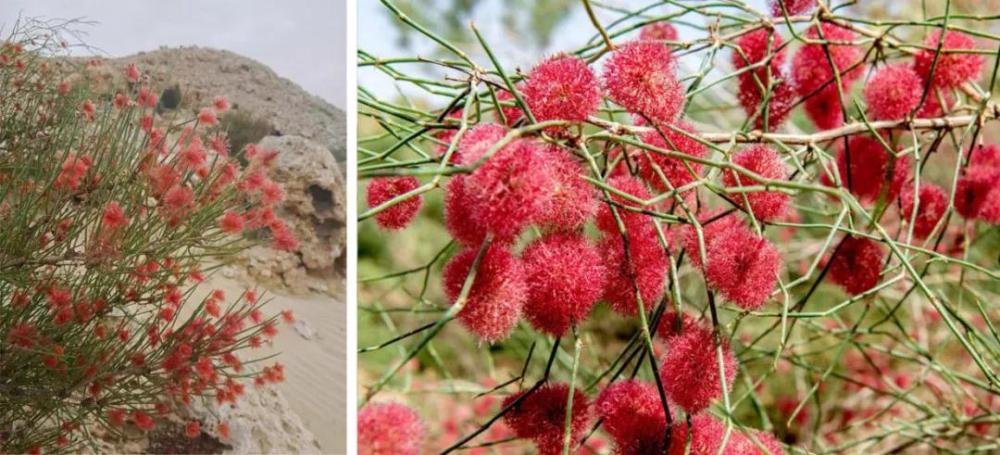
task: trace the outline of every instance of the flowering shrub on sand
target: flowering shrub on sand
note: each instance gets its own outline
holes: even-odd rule
[[[294,248],[296,240],[271,209],[283,197],[281,188],[266,177],[276,152],[254,148],[230,152],[226,139],[215,127],[217,115],[229,107],[222,97],[195,115],[172,122],[156,117],[157,93],[139,66],[122,67],[122,82],[110,94],[91,91],[90,71],[59,58],[58,31],[25,23],[0,46],[0,254],[0,453],[74,452],[87,449],[95,433],[118,435],[152,431],[163,419],[185,419],[184,409],[197,401],[215,404],[235,403],[247,388],[282,381],[282,364],[256,365],[251,349],[267,343],[277,332],[277,318],[265,314],[265,302],[253,289],[234,296],[199,285],[214,268],[255,239],[271,238],[277,248]],[[227,423],[209,429],[194,419],[183,424],[188,437],[198,437],[202,431],[228,439]],[[95,59],[87,67],[103,64]]]
[[[391,399],[422,418],[423,442],[406,441],[416,454],[488,449],[497,453],[736,454],[993,450],[1000,441],[999,309],[1000,156],[996,126],[997,36],[979,29],[989,20],[952,11],[904,23],[857,16],[851,2],[771,1],[763,11],[739,2],[671,2],[630,9],[581,2],[592,27],[576,31],[581,48],[559,50],[523,70],[501,60],[503,42],[490,42],[472,25],[473,49],[459,47],[411,20],[386,0],[387,11],[441,48],[440,58],[358,55],[363,72],[380,72],[423,100],[378,98],[368,90],[359,91],[360,115],[374,125],[359,139],[359,175],[367,184],[369,206],[359,216],[363,236],[360,273],[362,413]],[[501,404],[458,432],[436,405],[491,396]],[[391,427],[398,416],[360,422],[359,435],[371,434],[371,426]]]

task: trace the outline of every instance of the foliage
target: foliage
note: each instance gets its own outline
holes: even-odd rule
[[[5,227],[0,239],[0,453],[75,452],[92,443],[96,433],[122,434],[153,429],[158,419],[184,415],[184,409],[198,399],[209,404],[236,402],[249,380],[261,385],[282,380],[282,365],[260,366],[249,350],[268,342],[276,333],[276,318],[262,314],[266,303],[251,289],[237,296],[198,288],[209,272],[248,244],[244,233],[269,231],[277,239],[287,230],[270,209],[276,198],[264,189],[275,185],[265,177],[274,152],[258,150],[244,169],[229,155],[224,137],[206,133],[216,114],[208,107],[197,118],[157,127],[155,88],[134,64],[122,70],[129,84],[104,97],[91,92],[92,69],[103,64],[96,59],[80,70],[59,58],[60,29],[50,29],[29,21],[18,25],[0,50],[0,223]],[[227,425],[202,429],[228,438]],[[189,436],[199,436],[198,421],[187,424]]]

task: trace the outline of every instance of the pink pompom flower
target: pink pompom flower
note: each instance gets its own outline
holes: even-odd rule
[[[978,77],[985,60],[982,55],[962,52],[975,49],[975,42],[972,37],[964,33],[956,31],[949,31],[944,34],[944,40],[941,44],[942,31],[936,30],[928,35],[924,43],[925,49],[921,49],[914,57],[914,69],[926,80],[931,77],[931,67],[936,54],[939,54],[935,65],[932,84],[939,87],[954,87]],[[937,52],[939,44],[941,48],[940,53]]]
[[[974,167],[979,166],[996,169],[1000,169],[1000,145],[994,144],[981,144],[974,147],[969,150],[969,166]]]
[[[908,64],[894,64],[885,66],[877,70],[864,87],[864,97],[868,107],[870,118],[874,120],[898,120],[903,118],[916,108],[920,102],[924,86],[922,79]]]
[[[462,309],[458,314],[458,318],[467,329],[489,344],[506,339],[519,320],[528,294],[523,265],[519,259],[503,246],[498,244],[490,244],[478,265],[473,282]],[[443,271],[443,288],[450,302],[455,305],[480,249],[468,248],[459,253],[448,262]]]
[[[544,61],[532,69],[522,91],[531,113],[537,121],[554,120],[565,120],[573,122],[583,122],[597,110],[602,95],[597,78],[582,59],[564,54],[558,54]]]
[[[724,447],[723,447],[726,431],[725,425],[713,416],[706,414],[699,414],[691,418],[690,427],[683,421],[675,422],[671,428],[672,440],[668,455],[680,455],[684,454],[699,455],[712,455],[720,453],[730,455],[759,453],[754,446],[750,443],[743,434],[736,430],[731,431]],[[683,441],[684,443],[676,444],[672,441]],[[686,444],[690,437],[690,447]]]
[[[829,276],[832,282],[840,286],[851,295],[857,295],[875,287],[878,283],[881,270],[885,260],[885,253],[880,244],[873,240],[863,237],[848,236],[844,238],[840,246],[836,249],[829,265]]]
[[[705,255],[708,256],[714,242],[723,234],[735,228],[744,227],[739,218],[733,215],[722,215],[722,211],[714,211],[699,217],[699,223],[701,224]],[[692,225],[687,225],[677,231],[677,237],[675,241],[681,244],[690,261],[695,267],[702,268],[702,260],[697,233]]]
[[[716,348],[713,331],[692,327],[680,335],[672,339],[667,353],[664,357],[660,369],[660,375],[663,387],[668,399],[690,414],[695,414],[705,409],[715,400],[722,396],[722,392],[716,353]],[[725,375],[725,387],[730,390],[737,371],[737,362],[726,341],[722,340]]]
[[[958,179],[955,191],[955,207],[957,212],[966,219],[983,219],[995,225],[999,220],[995,214],[1000,210],[1000,168],[978,165],[967,168],[965,174]]]
[[[458,165],[469,165],[474,163],[480,159],[498,142],[505,137],[508,131],[505,127],[492,123],[481,123],[466,131],[466,132],[458,142],[456,150],[451,158],[451,163]]]
[[[816,0],[769,0],[771,14],[776,17],[783,16],[787,13],[790,16],[801,15],[810,11],[816,6]]]
[[[616,454],[639,454],[658,453],[649,449],[663,450],[667,428],[666,416],[656,384],[633,379],[628,379],[613,383],[603,390],[595,404],[596,415],[603,420],[603,427],[616,444]]]
[[[529,139],[521,139],[498,151],[483,164],[465,179],[465,190],[473,202],[475,221],[489,227],[498,239],[507,239],[515,237],[542,212],[546,210],[552,199],[552,173],[541,146]]]
[[[837,158],[837,164],[841,185],[846,188],[861,201],[865,203],[870,203],[878,200],[884,192],[887,201],[894,200],[899,193],[909,174],[909,156],[898,157],[893,164],[890,155],[878,140],[869,136],[852,136],[846,144],[841,143]],[[829,183],[824,174],[823,180]]]
[[[685,99],[684,87],[677,78],[671,51],[661,43],[653,41],[635,41],[619,48],[613,52],[605,64],[603,78],[605,87],[611,100],[633,113],[639,114],[658,122],[671,122],[675,120],[683,107]]]
[[[583,165],[575,160],[569,151],[556,145],[546,145],[544,149],[544,156],[552,176],[550,183],[551,202],[541,211],[536,214],[535,221],[541,226],[550,231],[573,231],[578,229],[594,216],[599,207],[598,189],[583,178],[587,173]]]
[[[425,429],[423,422],[415,411],[403,404],[392,402],[368,404],[358,412],[358,450],[360,455],[419,455],[422,451]]]
[[[599,246],[608,274],[607,282],[603,294],[603,299],[618,313],[629,316],[638,314],[638,303],[636,299],[635,289],[638,288],[646,312],[656,305],[664,293],[664,284],[669,264],[666,254],[660,245],[655,232],[648,231],[642,235],[638,232],[630,232],[629,237],[629,255],[626,259],[623,239],[618,234],[608,234]]]
[[[810,96],[821,90],[836,91],[834,68],[839,74],[842,85],[845,89],[863,73],[863,53],[860,47],[848,43],[854,41],[855,35],[853,31],[831,23],[822,23],[819,28],[811,27],[805,33],[806,38],[813,40],[821,40],[826,43],[816,43],[803,45],[792,59],[791,76],[801,96]]]
[[[637,211],[643,209],[642,205],[613,192],[609,191],[610,200],[615,204],[615,208],[627,231],[636,231],[644,234],[653,230],[652,219]],[[645,184],[640,180],[629,175],[618,175],[607,179],[605,183],[611,188],[640,200],[648,200],[651,196]],[[597,227],[605,233],[615,234],[620,232],[610,204],[606,202],[601,202],[597,209],[595,221]]]
[[[367,195],[367,203],[370,208],[378,207],[393,199],[416,189],[419,185],[419,181],[414,176],[401,176],[399,177],[378,177],[371,180],[366,187]],[[381,211],[374,216],[378,225],[384,229],[395,230],[402,229],[408,226],[416,216],[420,209],[422,202],[421,196],[417,195],[406,199]]]
[[[784,180],[787,176],[787,171],[778,153],[765,145],[753,145],[735,154],[732,159],[733,163],[755,174],[768,179],[777,180]],[[788,209],[790,195],[777,191],[754,191],[756,192],[731,194],[730,198],[749,211],[759,220],[769,221],[778,219],[785,215]],[[760,185],[751,178],[728,169],[723,175],[723,184],[728,188]]]
[[[524,116],[524,112],[517,104],[513,93],[508,90],[501,89],[497,91],[496,97],[499,102],[504,103],[499,107],[500,111],[496,114],[497,121],[502,123],[504,119],[507,126],[512,127],[520,121]],[[524,84],[520,83],[514,86],[519,92],[523,92]],[[501,111],[503,116],[498,115]]]
[[[915,206],[915,192],[913,186],[908,186],[901,195],[901,215],[908,222],[912,219],[916,207],[916,215],[913,226],[913,234],[919,239],[926,238],[942,218],[948,205],[948,195],[943,188],[933,184],[925,183],[920,186],[919,197],[919,206]]]
[[[541,386],[526,396],[503,417],[503,421],[512,429],[517,437],[533,440],[540,454],[545,455],[554,455],[562,453],[565,429],[567,404],[571,392],[568,385],[561,383],[549,383]],[[573,389],[573,403],[570,430],[572,441],[579,441],[585,433],[590,422],[592,410],[589,400],[581,391]],[[501,407],[506,408],[531,389],[507,397]]]
[[[748,116],[759,113],[755,121],[755,128],[762,128],[766,125],[769,130],[774,130],[787,118],[791,111],[797,96],[791,84],[784,80],[788,78],[781,70],[785,56],[780,35],[766,29],[759,29],[742,36],[736,42],[739,51],[734,51],[732,57],[733,66],[738,70],[761,63],[770,58],[766,65],[741,73],[738,77],[738,99]],[[771,88],[771,78],[783,79]],[[761,104],[765,101],[766,96],[766,116]],[[771,93],[767,96],[769,89]]]
[[[552,234],[535,241],[525,248],[522,257],[528,289],[528,298],[524,308],[524,313],[529,322],[539,331],[557,337],[563,335],[571,325],[577,325],[586,318],[595,302],[601,297],[607,273],[599,251],[580,234]]]
[[[660,191],[666,191],[679,188],[693,182],[701,171],[701,164],[678,157],[670,157],[651,151],[644,151],[639,160],[639,174],[651,187]],[[664,126],[659,129],[663,134],[656,131],[648,131],[641,136],[642,141],[648,145],[669,151],[679,152],[697,158],[703,158],[708,152],[706,147],[695,139],[679,131]],[[692,125],[679,121],[675,126],[679,129],[692,135],[697,135]]]
[[[469,196],[465,186],[466,175],[456,175],[451,179],[446,188],[444,215],[445,226],[453,238],[464,246],[475,247],[481,244],[488,232],[488,227],[477,220],[474,215],[478,212],[475,201]]]
[[[707,265],[705,275],[707,283],[726,300],[748,310],[754,310],[761,307],[766,302],[775,286],[782,263],[780,255],[776,247],[765,238],[758,236],[745,226],[735,225],[716,236],[707,252]]]
[[[815,127],[820,130],[827,130],[837,128],[843,125],[844,119],[840,94],[835,90],[823,90],[812,96],[806,98],[803,104],[807,117],[812,121]]]
[[[668,22],[664,21],[661,21],[645,25],[640,31],[639,40],[648,41],[678,41],[678,34],[676,28]]]

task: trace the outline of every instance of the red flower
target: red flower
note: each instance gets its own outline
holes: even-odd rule
[[[38,339],[38,334],[35,328],[31,325],[27,323],[19,323],[12,326],[7,335],[7,342],[25,349],[33,349]]]
[[[597,110],[602,95],[597,79],[584,61],[574,56],[560,54],[547,59],[532,69],[522,91],[529,108],[536,120],[540,121],[551,120],[564,120],[581,123]]]
[[[879,243],[869,238],[848,236],[842,242],[834,254],[828,272],[831,280],[840,286],[851,295],[857,295],[874,287],[878,284],[880,272],[885,260],[885,253]]]
[[[643,27],[640,31],[639,40],[645,40],[660,41],[664,40],[669,41],[678,41],[678,36],[676,28],[668,22],[664,21],[654,22]]]
[[[901,196],[901,216],[909,222],[913,216],[914,209],[918,208],[913,226],[913,233],[917,238],[922,239],[927,237],[942,218],[948,206],[948,194],[941,187],[924,182],[920,187],[919,196],[919,206],[915,207],[915,194],[913,186],[906,187]]]
[[[490,343],[500,341],[507,337],[519,320],[528,292],[522,263],[500,244],[491,244],[487,249],[477,267],[474,280],[458,317],[464,326],[483,340]],[[459,296],[480,248],[467,248],[451,259],[445,267],[443,273],[443,286],[448,299],[454,304]]]
[[[480,159],[498,142],[507,134],[508,130],[504,127],[500,125],[492,123],[480,123],[466,132],[461,138],[451,159],[451,163],[458,165],[469,165],[474,163]]]
[[[920,76],[908,65],[902,63],[884,66],[876,71],[864,88],[864,96],[869,112],[869,118],[876,120],[898,120],[905,117],[919,105],[924,88],[924,83]]]
[[[957,212],[966,219],[982,219],[994,224],[1000,223],[1000,182],[1000,169],[987,166],[970,166],[964,175],[959,178],[955,191],[955,207]]]
[[[141,411],[134,411],[131,416],[133,423],[140,429],[144,431],[149,431],[153,429],[155,425],[154,421],[150,416],[145,413]]]
[[[889,154],[877,139],[867,136],[853,136],[848,140],[846,147],[842,141],[838,153],[837,162],[840,181],[842,186],[848,188],[861,202],[870,203],[878,200],[884,192],[887,202],[895,199],[907,178],[909,170],[909,159],[907,155],[895,160],[891,175],[889,174],[890,158]],[[830,183],[824,174],[823,180]],[[849,157],[851,167],[847,166]],[[889,186],[885,188],[887,181]]]
[[[121,409],[111,409],[107,411],[107,416],[108,420],[111,425],[116,427],[120,427],[124,426],[126,418],[126,414],[125,410]]]
[[[602,419],[604,428],[616,444],[616,454],[636,455],[662,453],[667,429],[665,413],[656,384],[633,379],[615,382],[602,391],[595,404],[596,413]]]
[[[633,113],[640,114],[656,122],[673,122],[683,108],[686,94],[684,87],[677,78],[673,58],[670,50],[661,43],[653,41],[636,41],[616,49],[605,64],[603,78],[605,87],[611,100]]]
[[[971,80],[978,78],[985,60],[982,55],[970,53],[960,53],[955,51],[975,50],[975,42],[972,37],[964,33],[956,31],[949,31],[944,34],[944,42],[940,43],[942,30],[935,30],[928,35],[924,42],[925,49],[921,49],[914,57],[914,68],[926,81],[931,75],[932,64],[937,53],[937,59],[935,64],[932,85],[940,87],[954,87]],[[940,53],[937,52],[940,44]]]
[[[786,14],[790,16],[801,15],[810,11],[816,6],[816,0],[769,0],[770,8],[772,15],[776,17],[783,16]]]
[[[164,194],[162,202],[169,211],[174,212],[184,211],[192,205],[194,201],[194,194],[190,187],[182,185],[176,185],[172,187]]]
[[[128,220],[125,215],[124,212],[116,200],[106,204],[102,219],[102,224],[105,229],[113,230],[128,225]]]
[[[803,104],[808,118],[812,121],[815,127],[820,130],[827,130],[837,128],[843,125],[844,117],[840,95],[835,89],[825,89],[810,97],[806,98]],[[845,91],[844,96],[847,100],[849,95]]]
[[[134,83],[139,81],[141,75],[138,69],[136,64],[131,63],[126,66],[126,77],[129,81]]]
[[[476,221],[474,216],[478,211],[474,202],[465,189],[465,175],[455,175],[447,185],[445,197],[444,221],[447,229],[453,238],[463,245],[473,247],[481,244],[487,233],[487,226]]]
[[[528,289],[528,297],[524,309],[525,316],[537,330],[556,337],[563,335],[570,327],[584,320],[603,291],[606,272],[599,252],[580,234],[554,234],[536,240],[525,249],[522,255]]]
[[[672,311],[668,311],[663,314],[657,328],[657,335],[661,337],[664,341],[669,342],[672,338],[681,334],[698,324],[692,317],[685,313],[681,314],[680,320],[678,320],[678,313]]]
[[[229,110],[230,106],[228,99],[223,96],[216,96],[213,100],[213,106],[214,110],[218,113],[223,113]]]
[[[994,144],[980,144],[970,149],[969,154],[969,166],[980,166],[997,169],[1000,169],[1000,145]]]
[[[604,289],[603,298],[615,311],[625,315],[638,315],[638,304],[634,290],[638,288],[644,308],[648,311],[655,306],[663,295],[668,266],[667,256],[651,228],[644,233],[635,232],[629,233],[629,257],[630,261],[626,261],[623,238],[618,234],[609,234],[599,245],[608,274],[607,284]]]
[[[193,439],[199,437],[201,433],[200,422],[196,421],[189,421],[185,426],[185,433],[186,437]]]
[[[755,446],[750,443],[743,434],[739,433],[735,428],[729,433],[729,437],[723,449],[722,445],[727,428],[713,416],[706,414],[702,414],[692,417],[689,428],[687,422],[681,421],[675,422],[671,429],[671,443],[669,455],[680,455],[688,453],[692,455],[733,454],[759,453]],[[690,437],[690,444],[689,452],[687,452],[687,442]],[[679,440],[684,443],[674,443]]]
[[[475,171],[465,178],[465,188],[474,208],[471,214],[473,219],[465,222],[475,222],[487,226],[496,236],[498,240],[514,239],[540,212],[545,210],[552,197],[551,187],[552,173],[542,149],[538,144],[529,140],[518,140],[499,151]]]
[[[805,37],[812,40],[821,40],[825,43],[807,44],[801,47],[792,60],[791,75],[800,96],[809,96],[820,90],[836,91],[834,67],[839,74],[842,85],[845,89],[863,73],[863,53],[861,48],[852,44],[844,44],[854,40],[855,36],[853,31],[831,23],[822,23],[819,28],[811,27],[805,32]],[[832,60],[833,66],[829,65]]]
[[[503,417],[503,421],[512,429],[518,438],[533,439],[540,454],[546,455],[562,453],[566,419],[566,410],[570,392],[568,385],[560,383],[549,383],[539,387],[526,396]],[[584,435],[590,422],[591,406],[586,396],[578,390],[573,390],[573,403],[570,430],[572,441],[577,441]],[[507,397],[501,407],[506,408],[521,396],[529,392],[530,389]]]
[[[671,402],[675,403],[687,412],[693,414],[703,410],[722,395],[714,333],[706,328],[692,327],[685,329],[682,334],[672,339],[667,353],[662,361],[660,372],[663,389]],[[727,343],[723,338],[722,345],[725,373],[725,387],[730,391],[737,371],[737,362]]]
[[[765,145],[754,145],[735,154],[732,159],[733,163],[746,169],[764,178],[775,180],[784,180],[787,176],[786,168],[777,152]],[[746,209],[749,202],[749,209],[757,219],[765,221],[777,220],[786,214],[790,198],[788,194],[777,191],[756,191],[749,193],[733,193],[728,196]],[[756,181],[749,177],[728,169],[723,175],[723,184],[729,188],[760,185]]]
[[[425,433],[424,425],[417,413],[405,405],[390,402],[369,404],[360,410],[358,414],[358,451],[360,455],[419,455],[422,451]]]
[[[626,231],[646,234],[654,231],[653,220],[645,215],[633,210],[643,210],[644,206],[608,190],[608,195],[625,227]],[[630,195],[639,200],[647,200],[651,198],[646,186],[642,181],[629,175],[620,175],[606,179],[606,185],[617,190],[622,193]],[[610,234],[619,234],[619,228],[612,211],[612,203],[602,202],[598,205],[595,222],[597,227],[604,232]]]
[[[758,65],[770,58],[767,64],[742,73],[738,77],[738,97],[741,105],[748,116],[757,115],[755,128],[763,128],[765,118],[761,104],[770,90],[770,94],[767,100],[767,125],[769,130],[775,129],[786,119],[794,104],[796,94],[791,84],[783,81],[771,88],[771,78],[788,79],[781,71],[785,56],[780,35],[770,30],[759,29],[739,37],[736,43],[740,52],[734,52],[732,58],[733,65],[738,70],[753,65]],[[758,110],[762,110],[758,116]]]
[[[227,422],[221,422],[216,425],[216,430],[220,437],[227,440],[230,439],[230,428]]]
[[[543,210],[536,214],[535,221],[540,225],[552,231],[573,231],[579,229],[594,215],[598,208],[598,193],[596,188],[584,179],[586,171],[582,165],[573,159],[572,154],[567,150],[554,145],[545,146],[545,158],[552,175],[549,183],[551,195],[551,201]]]
[[[212,126],[218,124],[218,119],[215,111],[211,108],[202,108],[198,115],[198,120],[199,124],[203,124],[207,126]]]
[[[743,227],[738,217],[731,215],[722,216],[720,212],[709,212],[698,219],[702,229],[703,241],[706,257],[710,255],[710,251],[714,242],[723,234],[736,227]],[[682,245],[689,259],[694,266],[702,268],[702,258],[697,233],[693,226],[685,226],[678,231],[677,239]]]
[[[188,145],[180,154],[180,168],[187,170],[196,170],[203,167],[207,160],[206,150],[204,149],[202,141],[198,136],[192,139]]]
[[[393,199],[416,189],[419,185],[419,181],[414,176],[403,176],[399,177],[378,177],[371,180],[366,187],[368,207],[375,208]],[[416,216],[420,209],[422,202],[421,196],[416,195],[399,202],[383,210],[375,215],[376,222],[384,229],[395,230],[402,229],[408,226]]]
[[[641,177],[652,187],[660,191],[668,191],[672,189],[677,189],[692,182],[697,178],[701,170],[701,164],[678,157],[669,157],[653,151],[643,151],[639,163],[639,169]],[[698,158],[704,157],[707,153],[707,149],[703,144],[683,133],[664,126],[659,127],[663,134],[656,131],[645,132],[641,137],[642,141],[648,145],[669,151],[679,152],[686,155]],[[698,136],[693,127],[685,122],[676,122],[675,127],[696,137]]]
[[[225,232],[231,234],[237,234],[241,233],[244,227],[245,219],[241,214],[233,211],[226,211],[223,216],[219,218],[218,223],[219,227]]]
[[[501,89],[497,93],[497,100],[503,103],[512,104],[514,105],[501,105],[500,110],[506,120],[506,125],[512,127],[524,117],[524,113],[520,106],[516,104],[514,95],[510,91]],[[524,83],[515,84],[515,87],[518,91],[523,93]],[[497,118],[498,123],[502,121],[502,120],[498,113]]]
[[[759,308],[766,302],[777,281],[782,262],[779,252],[767,239],[758,236],[745,226],[736,225],[721,233],[713,241],[707,252],[708,262],[705,273],[707,283],[725,299],[745,309],[752,310]]]

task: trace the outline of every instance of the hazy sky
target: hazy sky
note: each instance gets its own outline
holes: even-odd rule
[[[279,75],[294,81],[309,91],[342,108],[346,105],[346,5],[345,0],[164,0],[0,0],[0,24],[6,32],[19,14],[37,18],[82,19],[97,22],[93,25],[81,26],[86,43],[101,50],[109,56],[121,56],[141,51],[154,50],[161,46],[196,45],[229,50],[250,57],[267,65]]]

